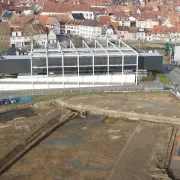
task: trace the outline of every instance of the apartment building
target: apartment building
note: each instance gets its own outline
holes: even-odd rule
[[[86,38],[94,39],[99,38],[101,38],[101,35],[106,34],[106,31],[105,26],[104,26],[97,21],[95,20],[86,20],[80,25],[79,26],[79,36]]]
[[[10,27],[8,23],[9,22],[0,22],[0,48],[9,47],[10,47]]]

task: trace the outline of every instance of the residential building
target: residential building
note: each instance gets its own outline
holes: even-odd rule
[[[0,22],[0,48],[9,47],[10,47],[10,27],[8,23],[9,22]]]
[[[119,26],[117,32],[118,37],[122,40],[128,40],[129,38],[129,27],[127,26]]]
[[[101,34],[102,35],[106,33],[106,30],[104,26],[97,21],[95,20],[86,20],[81,24],[79,26],[79,36],[86,38],[90,38],[93,39],[97,38],[101,38]]]
[[[60,21],[60,28],[61,34],[67,34],[79,36],[79,25],[80,25],[84,22],[80,20],[73,20],[69,19],[69,20]]]
[[[136,27],[129,27],[129,40],[136,40],[136,36],[138,31],[138,28]]]
[[[53,29],[50,29],[48,32],[48,42],[51,44],[53,44],[57,42],[56,34]]]
[[[22,48],[26,47],[30,45],[31,41],[33,41],[35,45],[44,45],[47,40],[47,36],[46,27],[40,24],[26,24],[22,27],[12,28],[11,31],[10,44],[16,47],[18,47]]]
[[[175,41],[180,40],[180,37],[178,36],[178,32],[176,27],[170,27],[172,28],[168,28],[169,35],[170,39],[170,41]]]
[[[165,41],[169,41],[170,39],[169,33],[168,31],[168,27],[166,26],[162,26],[156,25],[158,26],[155,26],[151,29],[149,29],[148,36],[149,39],[150,37],[150,40],[155,40],[160,41],[158,40]],[[146,38],[147,40],[147,35]]]
[[[105,25],[106,27],[106,35],[114,35],[115,34],[115,30],[113,26],[111,24],[109,25]]]
[[[57,35],[61,34],[60,33],[60,25],[58,17],[54,16],[40,16],[37,18],[40,23],[45,26],[50,30],[48,31],[52,31]]]
[[[13,12],[9,11],[4,11],[1,16],[2,23],[3,22],[8,22],[11,18],[13,16]]]
[[[146,39],[146,29],[144,28],[139,28],[136,35],[136,39],[138,40],[142,40],[142,41]]]
[[[136,20],[136,27],[141,28],[153,28],[154,25],[160,25],[160,19],[159,21],[156,17],[152,16],[148,16],[148,14],[145,14],[140,17],[137,17]]]

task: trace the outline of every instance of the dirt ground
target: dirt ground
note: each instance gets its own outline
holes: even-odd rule
[[[160,172],[159,167],[163,168],[165,163],[168,145],[170,138],[172,128],[168,126],[157,125],[148,123],[143,123],[139,128],[139,123],[120,120],[112,124],[105,124],[101,122],[105,117],[93,115],[86,119],[81,119],[77,118],[66,124],[62,127],[58,128],[55,132],[45,139],[37,146],[29,152],[23,157],[5,173],[2,177],[3,180],[17,179],[22,180],[73,180],[77,179],[82,180],[106,180],[113,171],[114,168],[121,151],[127,141],[132,135],[133,131],[136,129],[135,134],[129,145],[124,149],[126,149],[122,159],[118,163],[118,168],[115,169],[115,174],[117,174],[120,179],[151,179],[152,176],[159,177],[163,175],[164,179],[168,179],[166,173]],[[119,179],[113,176],[111,180]]]
[[[23,138],[23,136],[30,132],[34,127],[42,123],[44,118],[43,117],[51,111],[52,111],[52,108],[49,106],[44,106],[43,108],[31,107],[26,107],[22,109],[18,109],[14,110],[14,109],[6,111],[7,112],[0,113],[0,158],[12,147],[16,144],[16,140],[20,138]]]
[[[86,106],[91,106],[97,108],[101,108],[105,109],[112,110],[142,113],[146,113],[154,115],[162,114],[161,115],[169,117],[174,117],[172,116],[180,117],[180,110],[179,112],[180,105],[179,100],[170,93],[168,92],[136,92],[134,93],[109,93],[91,94],[87,94],[80,96],[65,97],[60,99],[61,100],[59,101],[64,100],[70,104],[73,105],[81,105],[85,107]]]
[[[166,173],[165,168],[167,153],[168,146],[172,131],[172,127],[154,124],[146,123],[143,122],[136,130],[135,134],[131,140],[120,154],[119,159],[115,168],[113,172],[112,176],[110,176],[109,180],[117,180],[119,179],[126,180],[130,179],[135,180],[143,179],[144,180],[160,180],[158,179],[168,180],[169,178]]]
[[[167,156],[168,147],[173,127],[169,125],[158,124],[138,121],[130,121],[126,119],[108,119],[104,116],[96,115],[88,115],[86,119],[75,118],[57,129],[21,158],[6,172],[0,178],[3,180],[90,180],[139,180],[152,179],[157,180],[161,179],[165,180],[169,179],[164,169]],[[88,94],[80,96],[62,97],[61,100],[65,100],[70,103],[75,105],[80,104],[86,106],[98,107],[115,110],[131,111],[143,113],[147,112],[154,115],[161,114],[165,116],[175,116],[180,117],[179,106],[179,101],[170,94],[161,92],[163,93],[136,93]],[[33,128],[42,122],[42,117],[49,113],[54,107],[46,103],[42,104],[35,104],[33,107],[17,111],[11,111],[0,115],[0,159],[7,151],[9,146],[15,144],[16,139],[21,138]]]

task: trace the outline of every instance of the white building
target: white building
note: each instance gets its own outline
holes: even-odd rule
[[[139,40],[145,40],[146,38],[146,29],[142,28],[139,28],[138,32],[137,30],[136,39]]]
[[[12,29],[10,40],[11,47],[13,44],[16,47],[22,48],[30,45],[31,40],[32,41],[37,45],[44,45],[47,40],[47,33],[43,26],[39,24],[26,24],[21,28],[16,28]]]
[[[25,10],[21,13],[24,15],[34,15],[34,10]]]
[[[108,26],[110,27],[105,26],[106,30],[106,35],[112,35],[116,32],[115,31],[112,25]]]
[[[144,20],[136,20],[136,27],[141,28],[153,28],[154,25],[159,25],[160,24],[158,20],[146,19],[142,19]]]
[[[63,34],[68,34],[75,35],[79,36],[79,25],[84,21],[80,20],[70,20],[66,21],[60,21],[60,32]]]
[[[86,38],[97,39],[95,38],[100,38],[101,36],[101,35],[105,34],[105,30],[103,25],[102,25],[98,22],[94,20],[86,20],[80,25],[79,26],[79,36]]]

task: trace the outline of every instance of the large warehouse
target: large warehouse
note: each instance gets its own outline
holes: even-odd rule
[[[120,40],[118,46],[107,40],[107,43],[102,44],[95,40],[94,47],[89,47],[85,41],[82,42],[82,48],[76,48],[70,40],[70,48],[62,48],[58,43],[56,48],[48,48],[48,43],[44,49],[34,49],[32,45],[31,55],[23,56],[2,56],[0,62],[0,74],[16,74],[19,76],[15,79],[1,79],[0,81],[2,89],[10,88],[8,89],[20,89],[24,88],[29,89],[54,88],[77,87],[100,86],[108,85],[109,86],[114,85],[137,84],[138,76],[138,70],[160,70],[162,67],[162,57],[160,54],[148,53],[139,54],[134,50],[123,42]],[[22,85],[26,84],[26,86]]]

